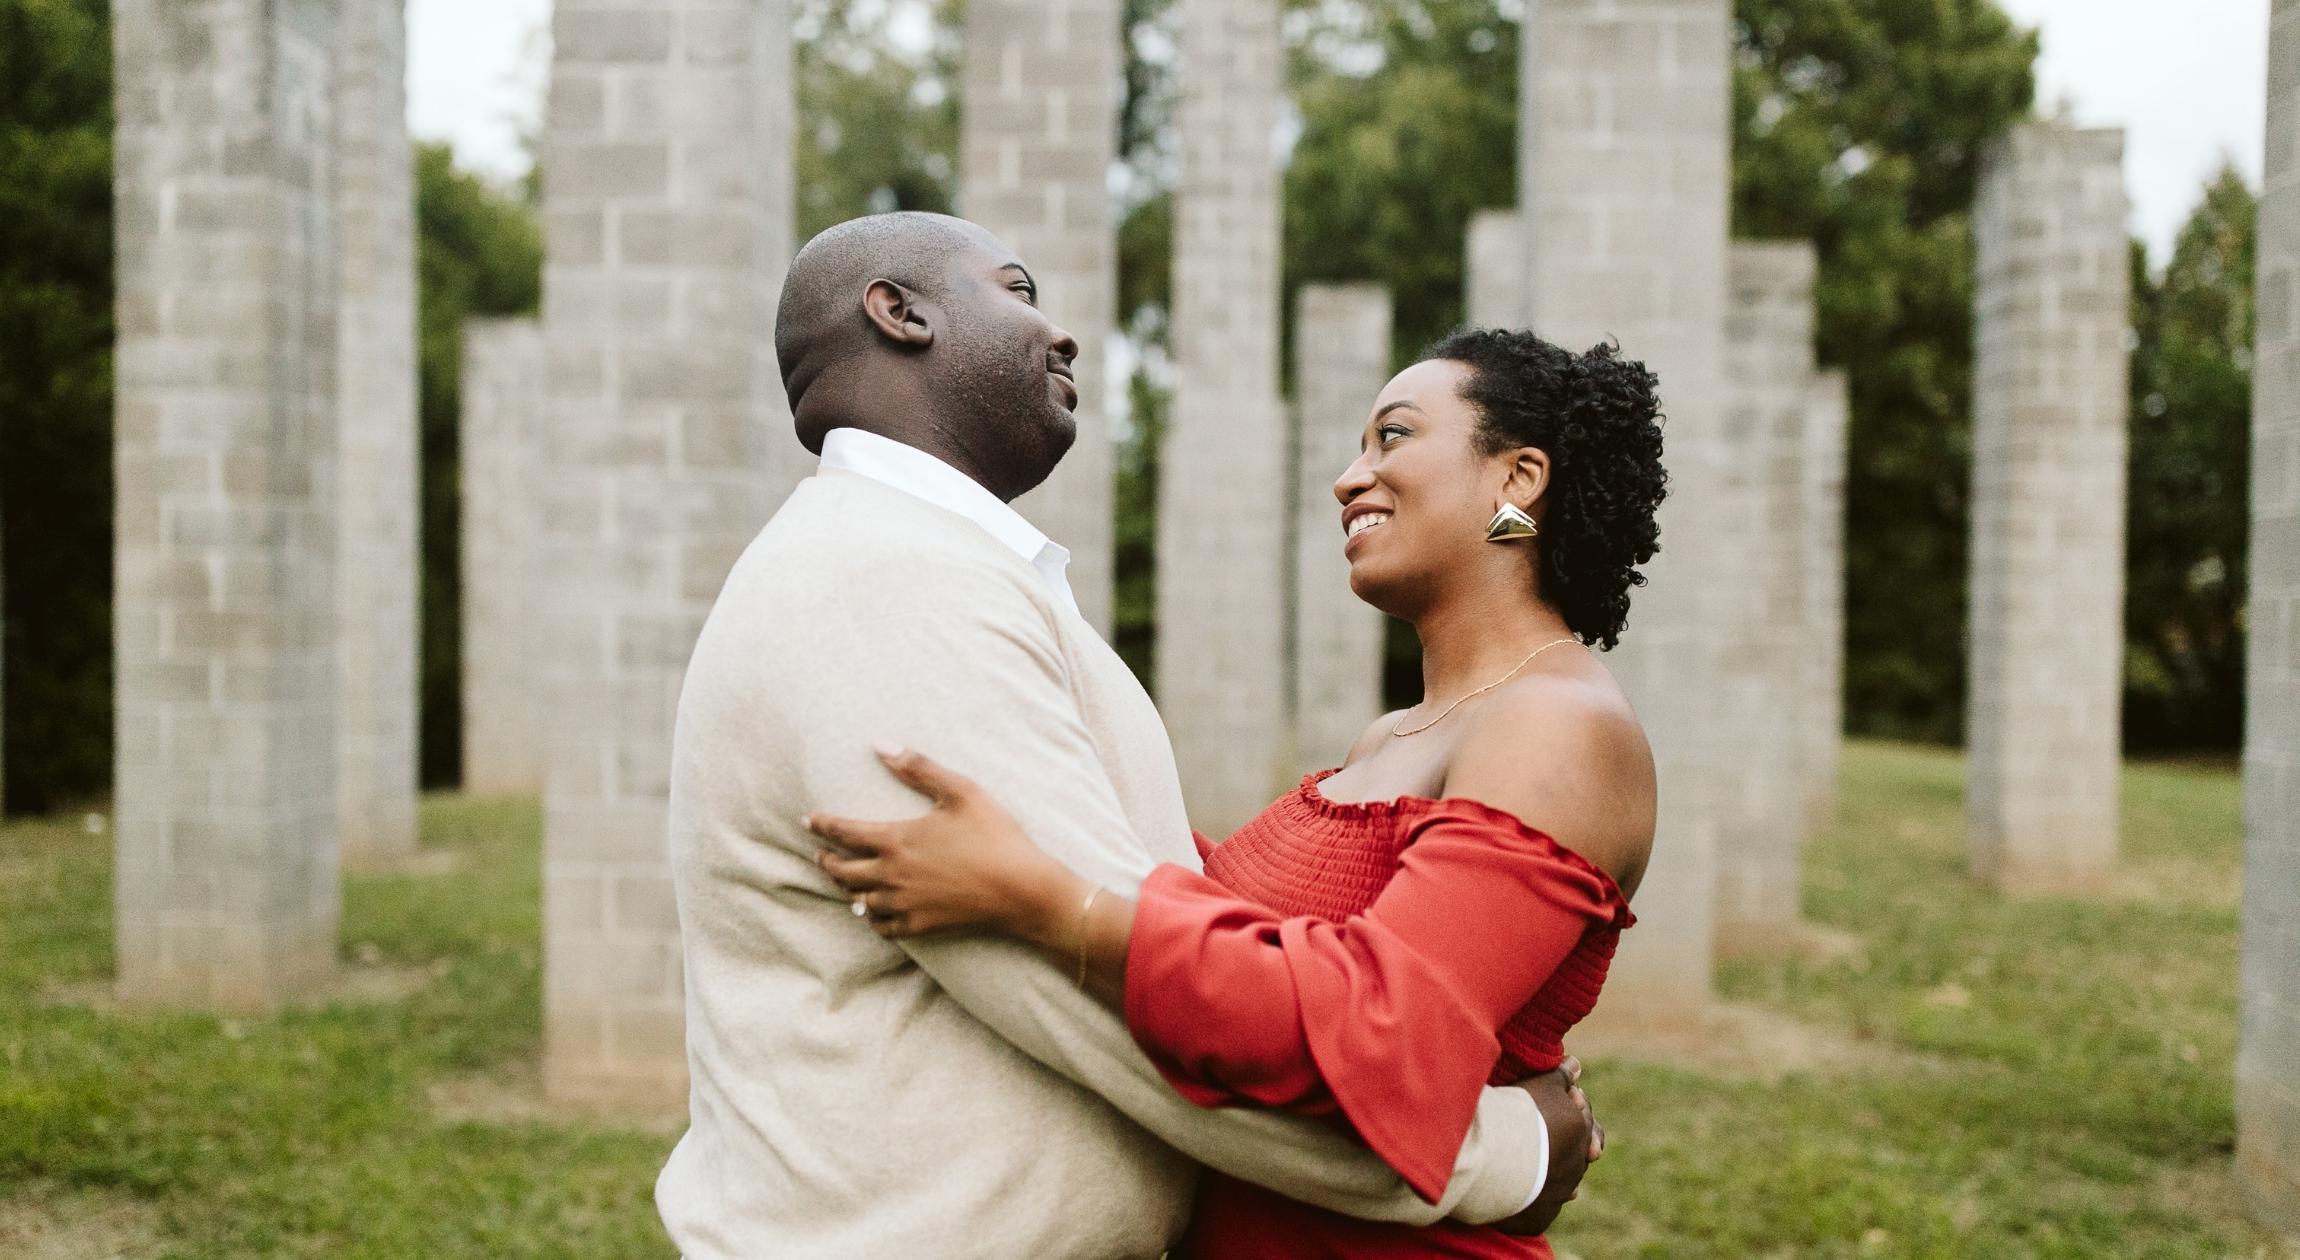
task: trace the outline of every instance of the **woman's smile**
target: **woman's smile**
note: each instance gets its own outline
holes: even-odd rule
[[[1364,535],[1386,524],[1392,518],[1388,510],[1375,509],[1359,505],[1343,512],[1343,527],[1345,532],[1344,557],[1351,554],[1353,548]]]

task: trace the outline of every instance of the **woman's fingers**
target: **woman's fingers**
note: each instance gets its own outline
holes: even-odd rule
[[[880,853],[887,829],[885,825],[820,814],[809,814],[801,821],[809,830],[840,845],[850,851],[874,857]]]
[[[906,785],[926,796],[938,806],[946,805],[972,794],[976,789],[974,782],[922,754],[911,750],[889,746],[880,746],[876,751],[891,773]]]
[[[885,883],[881,860],[874,858],[846,857],[828,849],[818,851],[818,865],[843,889],[851,893],[861,892],[884,887]]]

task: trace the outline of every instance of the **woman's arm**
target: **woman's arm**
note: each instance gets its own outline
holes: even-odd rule
[[[968,779],[916,752],[882,747],[877,753],[895,777],[933,802],[934,810],[917,818],[882,824],[810,814],[806,826],[846,851],[822,850],[817,862],[864,912],[874,930],[889,940],[963,927],[986,927],[1041,948],[1111,1010],[1123,1009],[1126,957],[1137,903],[1088,881],[1037,847],[1005,810]]]
[[[1425,821],[1399,874],[1367,914],[1339,924],[1278,916],[1180,868],[1160,868],[1138,906],[1099,892],[1042,856],[1013,823],[963,781],[916,759],[897,756],[889,766],[938,803],[928,818],[888,826],[821,820],[816,828],[863,854],[858,860],[825,855],[826,870],[861,897],[879,930],[891,935],[983,924],[1031,941],[1069,966],[1104,1002],[1124,1001],[1129,1024],[1180,1093],[1204,1105],[1244,1103],[1323,1115],[1339,1110],[1420,1189],[1439,1184],[1476,1092],[1499,1052],[1495,1032],[1537,991],[1590,924],[1624,911],[1602,873],[1506,813],[1462,801]],[[1519,786],[1545,739],[1509,729],[1515,706],[1494,705],[1463,741],[1464,757],[1447,793],[1545,803]],[[1577,724],[1553,696],[1537,716],[1550,738],[1571,737]],[[1620,793],[1583,787],[1548,801],[1566,815]],[[1566,756],[1614,756],[1598,731],[1564,739]],[[1548,782],[1571,781],[1582,767],[1551,759]],[[1641,844],[1609,845],[1608,856],[1642,859]],[[1493,773],[1507,750],[1508,774]]]

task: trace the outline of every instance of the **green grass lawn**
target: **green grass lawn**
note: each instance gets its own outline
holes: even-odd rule
[[[1727,997],[1875,1054],[1773,1080],[1599,1060],[1589,1082],[1615,1142],[1556,1237],[1561,1253],[1611,1257],[2249,1257],[2276,1253],[2236,1217],[2228,1191],[2240,820],[2236,778],[2228,770],[2135,766],[2125,778],[2125,864],[2115,894],[2094,900],[2005,901],[1965,879],[1958,760],[1945,753],[1858,743],[1847,751],[1841,824],[1809,846],[1806,913],[1839,943],[1800,962],[1729,967],[1720,983]],[[260,1021],[105,1013],[93,1002],[110,970],[109,841],[75,818],[0,827],[0,1254],[186,1257],[633,1257],[668,1255],[649,1198],[668,1138],[588,1120],[455,1119],[433,1103],[442,1086],[484,1094],[489,1080],[530,1080],[539,1042],[537,816],[530,805],[444,798],[425,803],[424,845],[457,859],[440,873],[348,878],[343,937],[348,962],[403,979],[400,992]]]

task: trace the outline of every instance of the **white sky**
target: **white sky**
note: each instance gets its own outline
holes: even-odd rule
[[[2066,101],[2080,124],[2126,128],[2126,173],[2134,204],[2134,228],[2161,262],[2178,227],[2195,204],[2202,183],[2229,157],[2257,188],[2261,165],[2268,0],[1998,0],[2016,20],[2042,29],[2038,101],[2045,110]],[[410,0],[409,117],[418,137],[451,140],[463,166],[508,180],[523,173],[529,161],[522,139],[539,124],[546,73],[550,0]]]

